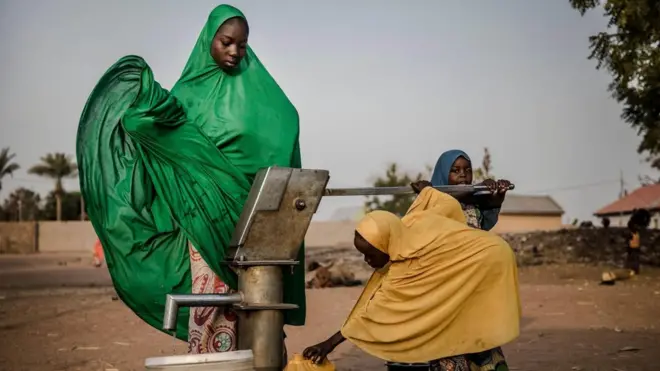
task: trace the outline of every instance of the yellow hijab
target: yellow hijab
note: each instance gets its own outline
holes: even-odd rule
[[[508,244],[497,235],[468,227],[460,205],[454,198],[431,188],[425,188],[403,218],[399,219],[393,214],[382,211],[371,212],[360,221],[356,230],[372,245],[390,256],[390,263],[384,268],[374,272],[341,330],[343,336],[366,352],[381,359],[397,362],[426,362],[446,357],[489,350],[509,342],[518,337],[521,312],[518,290],[518,278],[515,256]]]

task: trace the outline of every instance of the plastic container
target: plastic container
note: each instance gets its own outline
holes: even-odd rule
[[[330,361],[326,359],[322,364],[314,364],[311,360],[305,359],[302,355],[298,354],[294,354],[293,358],[289,362],[286,367],[284,371],[335,371],[335,367]]]
[[[253,354],[251,350],[244,350],[231,352],[202,354],[172,356],[148,358],[145,362],[145,369],[148,371],[241,371],[253,371],[254,367]]]

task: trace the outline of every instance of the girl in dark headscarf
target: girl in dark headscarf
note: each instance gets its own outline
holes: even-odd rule
[[[462,206],[467,219],[468,225],[478,229],[489,230],[493,228],[497,222],[500,209],[505,197],[505,195],[511,183],[506,180],[501,180],[495,181],[491,179],[487,179],[482,184],[488,187],[494,195],[492,197],[474,196],[466,197],[459,200]],[[436,164],[432,175],[431,182],[434,186],[451,185],[471,185],[473,181],[473,171],[471,161],[468,155],[464,152],[460,150],[451,150],[442,154],[439,158]]]
[[[506,180],[497,180],[487,179],[482,184],[487,186],[492,191],[492,196],[469,196],[459,199],[468,225],[476,229],[489,230],[493,228],[498,220],[499,212],[507,191],[511,183]],[[439,158],[434,169],[431,180],[432,185],[436,186],[445,185],[471,185],[473,181],[473,171],[470,157],[462,150],[450,150],[442,154]],[[456,370],[503,371],[508,369],[502,350],[499,348],[475,354],[448,358],[441,361],[445,370]]]

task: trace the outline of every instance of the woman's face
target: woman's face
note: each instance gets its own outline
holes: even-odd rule
[[[230,70],[237,67],[246,54],[247,44],[249,31],[247,23],[244,19],[236,17],[224,22],[218,29],[212,41],[211,50],[211,56],[221,69],[225,70]]]
[[[367,264],[371,267],[375,269],[379,269],[384,267],[389,261],[390,257],[386,254],[373,246],[368,242],[356,231],[354,239],[354,244],[357,250],[364,255],[364,259]]]
[[[450,169],[449,174],[448,181],[449,185],[468,185],[472,184],[473,178],[471,163],[463,157],[459,157],[454,163]]]

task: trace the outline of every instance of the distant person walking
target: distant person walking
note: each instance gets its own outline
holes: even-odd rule
[[[99,238],[97,240],[94,246],[93,261],[94,266],[98,268],[99,267],[101,267],[104,263],[105,259],[104,258],[104,254],[102,246],[102,245]]]
[[[627,260],[626,267],[631,270],[635,272],[635,274],[639,274],[640,270],[640,235],[639,230],[637,226],[633,224],[628,224],[629,232],[627,240],[628,244],[627,253]]]
[[[611,222],[609,218],[606,217],[602,219],[602,227],[606,229],[610,227]]]
[[[631,270],[636,274],[640,274],[641,237],[640,232],[648,226],[650,222],[650,213],[644,209],[633,210],[633,213],[628,223],[628,231],[626,240],[627,242],[627,249],[626,268]]]

